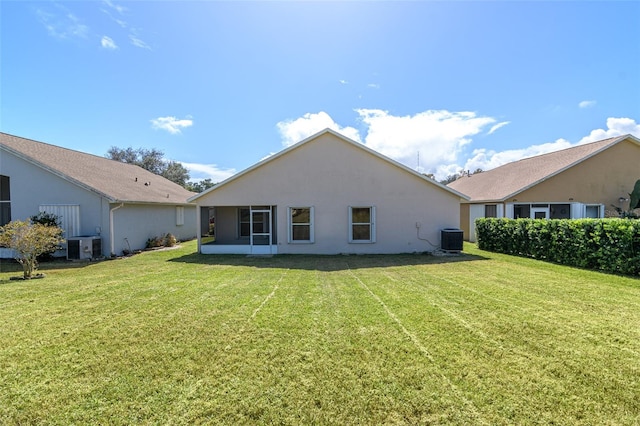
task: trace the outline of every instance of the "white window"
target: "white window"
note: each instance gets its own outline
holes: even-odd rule
[[[375,207],[371,206],[354,206],[349,208],[349,243],[373,243],[376,241],[375,222]]]
[[[176,207],[176,224],[177,226],[181,226],[184,225],[184,207],[180,206]]]
[[[601,212],[601,205],[586,205],[585,208],[585,217],[588,218],[600,218],[602,217]]]
[[[289,207],[289,243],[314,243],[314,207]]]
[[[497,205],[485,205],[485,218],[496,218],[498,217],[497,212]]]

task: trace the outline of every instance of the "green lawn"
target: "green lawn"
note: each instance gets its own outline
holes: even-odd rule
[[[0,424],[446,424],[640,424],[640,281],[479,251],[472,245],[465,245],[465,254],[456,258],[419,255],[379,256],[282,256],[270,258],[196,255],[194,241],[177,249],[144,253],[130,258],[93,263],[42,264],[45,280],[9,281],[20,272],[5,262],[0,273]]]

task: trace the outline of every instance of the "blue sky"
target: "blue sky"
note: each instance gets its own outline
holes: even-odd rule
[[[183,162],[194,180],[210,177],[216,182],[328,126],[410,167],[443,178],[462,169],[488,169],[516,159],[625,133],[640,137],[640,2],[523,2],[517,1],[301,2],[111,1],[53,2],[7,1],[0,2],[0,131],[103,156],[110,147],[158,148],[171,160]]]

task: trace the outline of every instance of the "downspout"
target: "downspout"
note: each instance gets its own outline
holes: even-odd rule
[[[196,205],[196,222],[197,226],[196,227],[197,231],[196,233],[197,243],[197,247],[198,253],[201,253],[202,231],[202,225],[201,210],[202,208],[198,205]]]
[[[109,222],[110,234],[110,252],[113,256],[115,254],[114,229],[114,211],[119,209],[123,207],[124,203],[120,203],[120,205],[110,209],[109,214],[109,218],[110,224]]]

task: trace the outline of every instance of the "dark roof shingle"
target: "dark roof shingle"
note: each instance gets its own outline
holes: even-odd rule
[[[188,198],[196,194],[163,177],[150,172],[136,165],[128,164],[98,156],[15,136],[0,132],[0,148],[12,153],[86,189],[97,193],[113,202],[180,204],[186,204]]]

